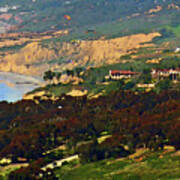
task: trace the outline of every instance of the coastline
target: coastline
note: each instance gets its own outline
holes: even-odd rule
[[[7,101],[12,102],[23,99],[23,96],[30,91],[34,90],[36,88],[43,86],[44,82],[42,78],[38,77],[28,76],[15,73],[7,72],[0,72],[0,84],[5,84],[7,87],[7,91],[6,93],[6,89],[0,89],[0,96],[1,94],[4,98],[5,95],[7,97]],[[13,99],[12,96],[7,93],[10,88],[11,95],[13,92]],[[1,99],[0,100],[0,101],[3,100],[5,99]],[[0,97],[1,98],[1,96]]]
[[[0,81],[8,82],[14,84],[29,84],[40,85],[44,82],[42,78],[35,76],[29,76],[15,73],[9,72],[4,72],[0,71]]]

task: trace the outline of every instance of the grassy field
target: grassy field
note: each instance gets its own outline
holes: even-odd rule
[[[133,158],[111,159],[87,164],[83,165],[77,165],[73,168],[71,164],[62,166],[61,169],[55,170],[57,177],[62,180],[119,180],[158,180],[156,179],[163,180],[176,180],[180,179],[180,156],[174,154],[174,152],[163,154],[165,153],[161,151],[157,152],[148,152],[150,151],[142,153],[140,157]]]

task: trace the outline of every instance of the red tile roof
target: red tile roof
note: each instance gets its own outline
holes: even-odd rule
[[[170,69],[159,69],[158,72],[170,72]]]
[[[156,72],[170,72],[175,71],[176,72],[180,72],[180,69],[157,69]]]
[[[137,74],[137,72],[133,72],[129,70],[111,70],[111,75],[117,74],[126,75],[133,75]]]

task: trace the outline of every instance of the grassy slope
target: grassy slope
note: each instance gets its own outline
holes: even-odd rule
[[[147,15],[143,14],[139,16],[135,17],[130,17],[132,18],[125,17],[122,19],[115,20],[108,22],[104,22],[92,25],[93,28],[96,32],[96,34],[92,33],[85,33],[85,32],[88,28],[88,26],[83,26],[80,28],[73,28],[72,26],[72,30],[71,32],[68,36],[64,36],[57,39],[45,40],[44,42],[48,41],[46,42],[48,43],[54,41],[54,42],[63,41],[70,41],[74,39],[79,39],[83,40],[89,39],[91,40],[100,38],[100,37],[104,36],[108,39],[125,36],[128,35],[140,33],[149,33],[153,31],[159,31],[162,29],[166,28],[170,30],[171,32],[177,34],[174,31],[177,27],[171,28],[171,23],[174,11],[163,11],[158,13],[151,17]],[[177,12],[175,11],[175,13],[179,13]]]
[[[140,0],[139,1],[129,0],[103,0],[99,1],[95,0],[88,0],[84,1],[80,0],[71,0],[67,1],[53,0],[48,0],[44,1],[42,0],[38,0],[33,3],[32,0],[21,0],[21,3],[17,0],[12,1],[10,0],[2,0],[0,3],[0,7],[7,5],[11,6],[15,5],[19,7],[15,10],[9,10],[9,13],[12,13],[13,15],[17,15],[24,21],[20,25],[19,31],[41,31],[50,30],[52,26],[59,29],[69,28],[78,29],[83,27],[87,29],[88,28],[98,28],[99,24],[104,24],[113,22],[117,23],[119,19],[124,19],[122,20],[128,21],[128,17],[134,14],[139,13],[141,17],[135,18],[138,23],[136,24],[133,23],[133,32],[141,28],[148,30],[150,28],[164,24],[170,24],[173,19],[172,16],[176,19],[178,18],[176,9],[172,11],[167,9],[168,4],[173,3],[180,6],[180,4],[177,0],[173,0],[170,2],[163,1],[159,1],[149,0],[144,1]],[[149,11],[149,9],[153,9],[159,5],[163,7],[164,11],[160,12],[161,17],[156,17],[154,22],[151,17],[147,22],[145,13]],[[128,26],[121,24],[123,25],[118,27],[121,29],[118,33],[123,29],[124,33],[128,33],[125,31]],[[71,21],[66,20],[63,16],[66,14],[71,16]],[[25,12],[26,14],[21,15],[20,12]],[[9,22],[14,22],[13,17]]]
[[[158,180],[156,179],[163,180],[176,179],[180,179],[180,156],[172,156],[171,153],[168,153],[161,158],[159,158],[162,153],[161,151],[158,152],[147,152],[144,154],[144,158],[140,163],[133,159],[124,158],[124,159],[109,160],[105,160],[78,166],[74,168],[71,168],[70,165],[66,165],[59,169],[55,170],[56,175],[62,180],[99,180],[112,180],[110,179],[117,180]]]

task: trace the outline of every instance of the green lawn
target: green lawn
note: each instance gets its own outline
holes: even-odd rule
[[[162,152],[157,152],[155,153],[151,152],[147,152],[143,155],[144,159],[140,162],[135,161],[137,160],[127,158],[114,160],[113,159],[96,162],[78,166],[71,168],[70,165],[65,165],[59,169],[55,170],[57,177],[62,180],[158,180],[156,179],[163,180],[170,180],[180,179],[180,156],[172,156],[173,153],[169,153],[165,155],[161,158],[159,158]]]

